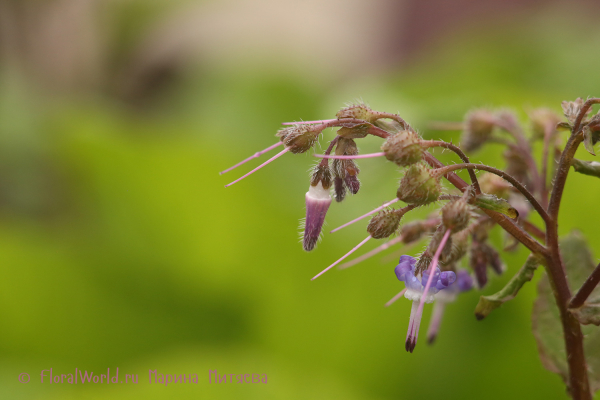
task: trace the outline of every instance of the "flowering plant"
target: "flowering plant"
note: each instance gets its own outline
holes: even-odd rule
[[[594,290],[600,280],[600,266],[596,266],[581,234],[574,233],[558,241],[558,216],[565,183],[571,166],[579,173],[600,177],[600,163],[577,160],[573,156],[581,143],[595,156],[593,146],[600,138],[600,113],[590,117],[592,105],[600,103],[600,99],[591,98],[586,101],[580,99],[562,104],[566,122],[547,108],[531,112],[531,134],[528,138],[516,117],[508,111],[475,110],[467,114],[463,127],[462,146],[438,140],[424,140],[415,129],[397,114],[374,111],[364,104],[352,105],[340,110],[334,119],[289,123],[277,133],[279,142],[222,172],[227,172],[279,146],[284,146],[278,154],[226,187],[238,182],[286,153],[305,153],[314,147],[323,131],[328,128],[338,128],[337,134],[330,142],[319,163],[314,166],[306,198],[306,215],[303,237],[303,250],[310,251],[316,247],[332,197],[338,202],[344,201],[348,192],[355,194],[360,191],[359,170],[355,160],[372,157],[382,157],[405,169],[394,199],[335,230],[372,215],[367,228],[368,236],[345,255],[312,278],[314,280],[344,260],[370,239],[383,239],[397,236],[366,254],[340,267],[349,267],[394,245],[415,243],[424,237],[429,237],[429,243],[417,259],[403,254],[394,270],[397,279],[404,282],[405,288],[388,302],[387,307],[402,296],[413,302],[405,346],[412,353],[416,346],[424,304],[436,302],[426,338],[432,343],[437,335],[444,307],[461,293],[475,287],[481,290],[486,286],[488,267],[500,275],[505,269],[499,253],[488,242],[488,232],[498,224],[510,237],[512,242],[503,249],[508,252],[521,244],[531,251],[526,263],[497,294],[481,296],[474,313],[479,320],[485,318],[496,308],[515,297],[522,286],[531,279],[538,266],[544,266],[547,276],[540,281],[539,295],[534,308],[534,330],[543,363],[549,370],[561,374],[573,399],[591,399],[593,391],[600,389],[600,357],[589,350],[600,345],[599,335],[584,335],[591,325],[600,325],[600,291]],[[472,153],[491,141],[506,146],[504,171],[485,164],[471,163],[465,152]],[[418,207],[443,203],[439,213],[423,219],[399,225],[406,214]],[[379,153],[359,155],[356,141],[370,135],[384,139]],[[433,147],[453,151],[462,160],[461,164],[443,165],[430,151]],[[535,140],[543,143],[542,159],[539,167],[531,149]],[[538,227],[528,219],[535,211],[541,218],[545,227]],[[466,182],[453,171],[468,170],[470,183]],[[445,190],[441,184],[442,177],[455,188]],[[568,131],[567,143],[562,145],[562,131]],[[405,207],[391,208],[398,201],[405,203]],[[478,177],[474,170],[486,172]]]

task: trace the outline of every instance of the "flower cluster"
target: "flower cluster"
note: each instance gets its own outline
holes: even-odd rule
[[[531,185],[542,194],[546,187],[536,187],[542,180],[530,157],[531,142],[524,139],[516,117],[508,111],[472,110],[465,119],[462,142],[464,150],[475,151],[490,142],[509,142],[504,134],[508,133],[512,140],[504,154],[509,173],[481,164],[472,164],[459,147],[445,141],[425,140],[399,115],[375,111],[363,104],[347,106],[339,111],[335,119],[290,123],[276,134],[281,141],[221,173],[227,172],[281,145],[285,148],[265,163],[228,185],[232,185],[286,153],[304,153],[312,149],[325,129],[337,128],[336,136],[330,142],[321,159],[313,168],[307,194],[303,241],[303,250],[310,251],[316,247],[332,199],[342,202],[348,193],[357,194],[360,189],[358,158],[382,157],[405,170],[395,197],[369,212],[332,231],[336,231],[372,215],[366,229],[368,236],[346,254],[312,278],[313,280],[340,263],[371,239],[391,239],[363,256],[339,266],[344,269],[395,245],[409,245],[428,237],[429,242],[418,258],[403,255],[395,269],[396,277],[405,283],[406,289],[390,300],[389,305],[402,295],[413,302],[405,350],[412,352],[416,344],[424,304],[436,300],[427,340],[432,343],[438,330],[444,306],[462,292],[472,288],[474,281],[481,290],[486,284],[488,266],[498,273],[505,271],[499,254],[488,241],[489,231],[499,223],[534,232],[537,228],[525,219],[533,208],[542,215],[543,209],[525,186]],[[534,140],[544,137],[547,142],[555,137],[558,117],[548,110],[537,110],[532,113]],[[415,208],[440,203],[444,203],[438,212],[424,220],[402,224],[403,217]],[[379,153],[360,155],[356,141],[370,135],[384,139]],[[443,165],[430,153],[433,148],[449,149],[461,159],[461,164]],[[577,103],[567,103],[564,111],[571,116],[582,107]],[[467,169],[471,183],[467,183],[453,172],[462,169]],[[458,193],[444,189],[441,183],[442,177],[459,189]],[[478,180],[474,170],[487,171]],[[403,207],[392,208],[396,202],[406,203]],[[509,240],[506,249],[515,248]],[[472,272],[459,268],[462,264]],[[574,118],[568,118],[572,125]]]

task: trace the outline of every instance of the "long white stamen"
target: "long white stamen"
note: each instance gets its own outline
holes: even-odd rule
[[[439,260],[442,251],[450,235],[451,231],[449,228],[445,233],[435,253],[430,265],[429,270],[429,276],[422,295],[421,299],[419,303],[419,308],[420,312],[422,312],[427,294],[433,280],[434,272]]]
[[[429,344],[432,344],[436,339],[439,328],[445,307],[446,303],[442,301],[436,301],[433,307],[433,311],[427,334],[427,340]]]
[[[421,320],[422,310],[419,312],[418,306],[419,304],[415,301],[412,302],[411,312],[408,331],[407,330],[407,335],[405,345],[406,350],[412,353],[416,344],[416,337],[415,332],[418,332],[418,326]]]
[[[293,125],[310,124],[314,124],[321,123],[325,124],[330,122],[337,121],[337,119],[330,119],[328,120],[319,120],[309,121],[289,122],[285,122],[281,124],[284,125]]]
[[[284,154],[289,151],[289,148],[285,148],[285,149],[262,164],[246,174],[232,182],[224,186],[228,187],[236,183],[241,180],[257,171],[263,167],[270,163]]]
[[[380,153],[375,153],[359,155],[334,155],[316,154],[318,153],[313,154],[314,156],[318,158],[335,159],[357,159],[372,158],[384,156],[386,154],[383,152],[378,152]]]
[[[379,211],[398,201],[400,199],[396,198],[386,203],[385,203],[381,206],[349,222],[344,224],[339,227],[334,229],[329,233],[333,233],[343,228],[361,220],[362,219]]]
[[[403,296],[407,289],[408,288],[405,288],[391,299],[385,304],[385,307],[388,307],[395,302],[400,298]]]
[[[345,269],[355,265],[379,253],[396,244],[401,242],[404,238],[403,236],[399,236],[385,243],[363,255],[353,260],[343,264],[337,268],[341,269]]]
[[[352,249],[347,253],[335,262],[322,271],[310,280],[314,280],[342,261],[347,257],[354,252],[363,245],[371,238],[370,234],[369,236]]]
[[[227,169],[220,172],[218,173],[221,175],[234,169],[242,165],[255,158],[259,157],[263,154],[283,144],[284,143],[280,141],[270,146],[263,150],[258,152],[244,160]]]

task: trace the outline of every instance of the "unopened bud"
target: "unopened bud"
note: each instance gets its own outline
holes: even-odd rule
[[[480,242],[474,241],[472,243],[469,262],[470,266],[474,272],[475,277],[478,289],[484,288],[487,283],[487,258],[485,254],[482,250]]]
[[[400,233],[403,239],[402,241],[406,244],[414,242],[420,239],[426,231],[425,227],[422,221],[413,221],[402,226]]]
[[[443,223],[445,227],[455,233],[460,231],[467,227],[470,219],[470,209],[468,204],[460,198],[459,200],[449,201],[441,210]]]
[[[370,123],[364,123],[360,124],[354,124],[351,126],[344,126],[337,131],[337,135],[343,138],[351,139],[360,138],[364,138],[369,134],[369,130],[373,127]]]
[[[468,246],[468,234],[466,234],[467,231],[463,230],[457,234],[452,236],[452,248],[449,255],[443,260],[446,264],[452,264],[457,262],[465,256],[467,252]]]
[[[319,135],[323,129],[323,125],[295,125],[280,130],[277,135],[287,148],[294,154],[303,153],[307,151],[313,147],[317,140]]]
[[[405,212],[401,208],[396,210],[383,210],[373,216],[368,225],[367,230],[371,237],[378,239],[387,238],[396,232],[399,226],[400,221]]]
[[[485,193],[491,194],[501,198],[507,199],[510,192],[510,188],[513,187],[501,177],[497,175],[487,172],[486,172],[478,178],[481,190]]]
[[[304,233],[303,238],[303,244],[304,250],[309,251],[313,250],[319,238],[326,214],[330,204],[331,204],[331,197],[328,190],[323,187],[322,182],[318,182],[315,186],[309,186],[309,190],[306,194],[305,198],[306,202],[306,216]]]
[[[363,104],[356,104],[344,108],[337,113],[336,116],[339,119],[351,118],[356,119],[372,122],[376,119],[376,116],[372,109],[370,109],[367,105]]]
[[[358,176],[354,175],[347,174],[345,178],[344,177],[344,182],[351,194],[357,194],[360,188],[360,182],[357,177]]]
[[[427,248],[431,254],[435,254],[435,252],[438,248],[445,233],[446,228],[442,226],[435,231],[431,238],[431,240]],[[453,246],[453,237],[449,236],[441,252],[441,257],[440,255],[441,260],[445,260],[449,258],[451,254]]]
[[[579,114],[584,103],[584,101],[582,98],[578,98],[574,101],[563,101],[561,104],[564,114],[568,121],[569,121],[570,125],[574,124],[577,118],[578,114]],[[587,116],[591,111],[591,106],[587,111],[582,120],[583,123]]]
[[[540,139],[544,137],[547,129],[551,129],[554,131],[557,124],[560,122],[561,118],[553,111],[549,109],[545,108],[540,108],[533,110],[530,114],[531,125],[534,138]]]
[[[328,165],[317,164],[313,169],[313,173],[311,177],[310,184],[312,186],[316,186],[320,181],[324,189],[329,189],[332,184],[332,175]]]
[[[404,130],[389,137],[383,144],[381,148],[385,154],[386,158],[400,166],[408,166],[421,161],[423,154],[423,149],[420,144],[421,140],[417,134],[411,131]]]
[[[492,132],[495,125],[495,115],[486,109],[479,109],[469,112],[466,116],[465,125],[465,129],[462,136],[462,147],[468,152],[477,150],[486,142]]]
[[[522,154],[516,151],[509,147],[503,154],[507,164],[505,171],[507,174],[511,175],[524,185],[529,186],[530,182],[529,175],[529,168],[527,163]]]
[[[484,242],[482,245],[482,249],[485,254],[489,264],[496,273],[496,274],[500,275],[504,272],[506,268],[501,259],[498,252],[494,248]]]
[[[340,202],[343,201],[346,195],[346,187],[345,187],[343,179],[339,177],[335,177],[334,180],[334,195],[336,202]]]
[[[411,165],[406,171],[400,183],[400,186],[397,191],[397,197],[401,200],[408,204],[424,205],[436,201],[441,194],[441,186],[437,177],[433,177],[429,168],[421,163]]]
[[[332,164],[333,171],[336,178],[340,178],[350,192],[350,193],[355,194],[360,190],[360,182],[358,179],[358,175],[360,170],[357,164],[351,159],[347,159],[341,160],[335,159]],[[345,138],[340,138],[336,147],[335,154],[338,155],[358,155],[358,149],[354,140]],[[336,194],[338,193],[338,189],[336,187]],[[345,196],[345,188],[344,191]]]

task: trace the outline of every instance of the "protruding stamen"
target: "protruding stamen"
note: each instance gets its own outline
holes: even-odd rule
[[[224,186],[228,187],[236,183],[241,180],[257,171],[263,167],[270,163],[284,154],[289,151],[289,148],[285,148],[285,149],[262,164],[246,174],[232,182]]]
[[[309,121],[289,122],[285,122],[281,124],[284,125],[291,125],[310,124],[316,124],[320,123],[325,124],[330,122],[337,121],[337,119],[330,119],[328,120],[319,120]]]
[[[385,203],[381,206],[357,218],[349,222],[344,224],[339,227],[334,229],[329,233],[333,233],[343,228],[361,220],[381,210],[398,201],[398,197],[394,199]]]
[[[445,307],[446,303],[442,301],[436,301],[433,307],[433,311],[428,329],[427,336],[427,340],[428,344],[432,344],[435,340],[437,336]]]
[[[405,288],[391,299],[385,304],[385,307],[388,307],[395,302],[400,298],[403,296],[407,289],[408,288]]]
[[[283,144],[284,143],[280,141],[270,146],[263,150],[258,152],[244,160],[227,169],[220,172],[218,173],[221,175],[234,169],[242,165],[255,158],[259,157],[263,154]]]
[[[451,231],[449,228],[445,233],[435,253],[428,270],[429,272],[429,276],[419,303],[419,312],[423,313],[422,312],[428,292],[433,280],[435,268],[436,268],[442,251],[450,235]]]
[[[418,336],[418,331],[421,320],[422,314],[422,308],[419,307],[419,303],[417,301],[413,301],[411,309],[411,313],[410,317],[409,326],[406,339],[405,346],[406,351],[412,353],[416,345],[417,340]]]
[[[335,262],[322,271],[310,280],[314,280],[342,261],[354,252],[363,245],[371,238],[370,234],[369,236],[352,249],[347,253]]]
[[[355,265],[377,254],[398,243],[402,242],[403,238],[401,235],[385,243],[363,255],[353,260],[343,264],[338,269],[345,269]]]
[[[359,155],[329,155],[319,154],[315,153],[314,156],[318,158],[337,159],[354,159],[373,158],[378,157],[385,156],[385,153],[381,152],[377,153],[375,153]]]

